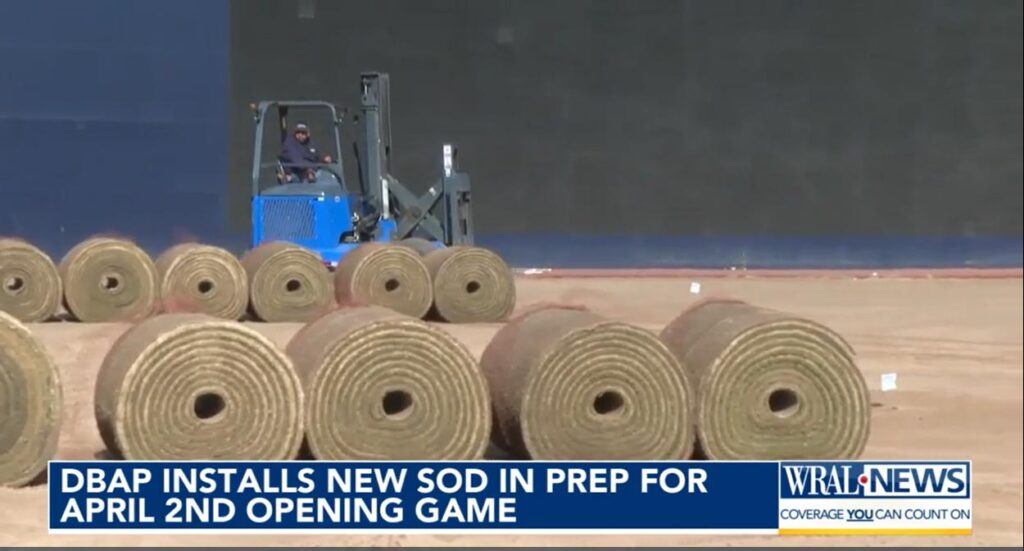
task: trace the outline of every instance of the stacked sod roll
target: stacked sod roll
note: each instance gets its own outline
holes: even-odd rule
[[[850,345],[831,329],[801,317],[732,300],[699,301],[666,326],[658,338],[643,329],[578,310],[551,308],[522,315],[500,329],[484,352],[481,365],[449,334],[419,317],[459,323],[503,320],[515,306],[515,286],[506,264],[490,251],[462,246],[442,248],[423,240],[365,244],[345,257],[333,277],[316,253],[286,242],[270,243],[253,250],[240,261],[223,249],[192,243],[171,247],[154,262],[140,248],[121,238],[91,238],[75,246],[57,266],[40,250],[20,240],[0,239],[0,322],[0,397],[11,414],[0,419],[0,485],[22,485],[38,474],[38,465],[54,453],[60,409],[60,381],[53,364],[20,323],[53,319],[62,296],[69,316],[82,321],[142,321],[116,342],[104,362],[96,388],[96,417],[104,440],[115,455],[136,459],[283,459],[295,456],[303,439],[314,457],[329,459],[477,459],[490,439],[516,457],[543,459],[675,459],[691,455],[716,459],[843,459],[861,455],[871,427],[868,394]],[[307,322],[284,352],[237,320],[247,307],[257,320]]]
[[[379,307],[354,307],[333,312],[309,324],[293,337],[286,349],[302,380],[306,395],[305,418],[307,446],[315,458],[334,460],[409,459],[464,460],[481,458],[487,445],[490,428],[490,403],[486,382],[470,352],[451,335],[418,319]]]
[[[22,322],[36,322],[46,320],[56,315],[62,296],[62,286],[60,276],[51,258],[29,243],[18,239],[0,238],[0,312],[5,312]]]
[[[304,322],[317,318],[334,307],[332,283],[329,271],[317,254],[305,248],[286,242],[270,242],[259,246],[244,256],[242,261],[248,280],[250,311],[257,319],[269,322]]]
[[[687,370],[697,389],[696,421],[700,455],[713,459],[826,459],[857,458],[862,452],[868,439],[870,420],[870,402],[865,382],[855,363],[853,350],[838,334],[823,325],[797,316],[731,300],[709,300],[694,305],[670,323],[661,333],[661,337]]]
[[[513,319],[497,333],[484,352],[481,365],[493,393],[495,423],[494,442],[517,457],[551,460],[666,460],[688,458],[693,444],[693,425],[690,415],[693,400],[689,380],[674,356],[655,335],[643,329],[583,311],[553,308],[541,310]]]
[[[296,457],[302,438],[303,392],[289,359],[265,337],[237,322],[221,320],[202,314],[166,314],[148,319],[130,329],[112,346],[101,367],[96,384],[95,413],[102,438],[113,455],[134,460],[191,460],[214,459],[281,460]]]
[[[409,248],[390,243],[366,243],[347,254],[338,264],[335,277],[335,291],[338,304],[344,306],[363,306],[374,305],[384,307],[412,317],[421,318],[427,314],[433,301],[433,296],[429,272],[418,254]]]
[[[56,365],[43,347],[17,319],[0,311],[0,486],[20,486],[30,483],[45,471],[47,462],[56,452],[61,420],[62,402],[61,380]]]
[[[162,308],[164,312],[204,313],[219,318],[237,320],[245,313],[249,298],[247,273],[239,260],[229,252],[221,248],[195,243],[184,243],[172,247],[163,252],[155,262],[158,276]]]
[[[154,262],[143,250],[124,238],[94,237],[77,244],[56,267],[46,254],[20,240],[0,239],[0,309],[24,321],[41,321],[57,316],[61,300],[70,318],[86,322],[135,322],[157,313],[203,313],[223,319],[240,319],[247,311],[252,319],[270,322],[308,322],[339,306],[382,306],[410,316],[457,323],[505,321],[515,307],[516,293],[512,272],[499,256],[483,248],[467,246],[440,247],[423,239],[366,243],[343,257],[333,276],[317,253],[288,242],[268,242],[250,251],[240,260],[222,248],[196,243],[178,244],[164,251]]]
[[[59,266],[64,293],[64,304],[69,313],[80,321],[91,322],[130,321],[142,319],[152,314],[157,304],[159,293],[156,268],[148,255],[132,242],[123,239],[98,237],[89,239],[78,244],[65,255]]]
[[[499,256],[485,248],[469,246],[436,247],[428,241],[418,238],[402,240],[404,245],[420,254],[430,275],[433,298],[431,314],[438,319],[454,323],[487,322],[503,321],[512,313],[516,302],[516,290],[511,270]]]

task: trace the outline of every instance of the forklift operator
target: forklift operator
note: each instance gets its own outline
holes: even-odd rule
[[[283,174],[280,175],[285,182],[294,182],[302,180],[309,182],[316,181],[317,163],[332,163],[332,158],[328,155],[320,156],[310,137],[309,126],[301,122],[295,125],[293,133],[284,140],[279,160],[283,166]]]

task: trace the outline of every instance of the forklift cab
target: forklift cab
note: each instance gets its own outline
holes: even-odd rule
[[[251,106],[255,124],[255,133],[252,168],[251,214],[252,218],[252,248],[271,241],[288,241],[312,250],[333,266],[347,250],[356,247],[353,222],[360,216],[360,197],[349,192],[345,182],[342,155],[341,129],[344,114],[330,103],[319,101],[264,101]],[[323,155],[329,155],[332,162],[295,165],[284,163],[280,157],[282,146],[290,131],[289,115],[295,120],[309,120],[317,134],[315,142]]]
[[[257,190],[266,190],[275,184],[301,183],[336,184],[339,194],[346,191],[341,153],[341,127],[344,117],[333,104],[320,101],[265,101],[251,106],[256,125],[255,132],[253,164],[253,180]],[[303,177],[288,178],[295,174],[294,168],[311,166],[285,163],[279,154],[294,125],[301,118],[320,123],[313,126],[320,129],[317,144],[326,146],[319,151],[331,157],[331,163],[315,163],[311,165],[316,177],[311,181]],[[289,123],[289,115],[295,115],[293,123]],[[267,131],[272,139],[267,140]]]
[[[468,175],[459,171],[456,162],[456,147],[452,144],[442,145],[439,178],[420,196],[391,174],[390,80],[387,73],[363,72],[360,79],[361,104],[359,125],[363,150],[354,142],[358,193],[351,192],[346,184],[342,159],[343,111],[324,101],[266,101],[251,105],[255,126],[252,172],[252,247],[271,241],[287,241],[314,251],[329,265],[336,266],[341,257],[364,242],[400,240],[415,237],[427,239],[435,246],[469,245],[473,244],[473,227],[470,212],[470,181]],[[316,154],[330,156],[331,163],[306,163],[296,170],[281,161],[282,144],[290,132],[289,115],[295,124],[300,120],[310,122],[320,149]],[[289,169],[302,178],[286,178]]]

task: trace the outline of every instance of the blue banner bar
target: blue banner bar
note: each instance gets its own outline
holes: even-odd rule
[[[77,462],[53,461],[49,471],[49,524],[51,532],[190,531],[310,531],[506,531],[584,532],[609,531],[829,534],[868,533],[971,533],[970,462],[824,462],[489,462]]]
[[[185,529],[502,529],[776,529],[778,470],[776,463],[645,462],[613,463],[482,462],[267,462],[156,463],[150,462],[51,462],[50,467],[50,530]]]

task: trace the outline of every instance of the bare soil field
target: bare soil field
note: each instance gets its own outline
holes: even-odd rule
[[[1023,545],[1024,536],[1022,435],[1024,431],[1024,337],[1021,279],[755,279],[721,278],[703,280],[700,296],[689,293],[691,278],[669,277],[625,278],[519,278],[519,310],[545,303],[583,305],[598,313],[658,330],[686,306],[705,296],[729,296],[807,316],[832,326],[853,344],[873,398],[872,430],[865,459],[973,459],[974,535],[957,537],[848,537],[678,536],[374,535],[264,535],[242,536],[167,535],[48,535],[46,525],[46,486],[0,491],[0,546],[163,545],[306,545],[310,546],[371,545],[432,546],[583,545]],[[119,324],[83,324],[64,322],[31,326],[61,365],[66,405],[58,457],[65,459],[103,458],[103,447],[93,418],[93,383],[104,353],[127,326]],[[443,325],[479,356],[499,324],[467,326]],[[252,324],[283,346],[301,325],[297,324]],[[898,390],[881,393],[880,375],[898,373]]]

